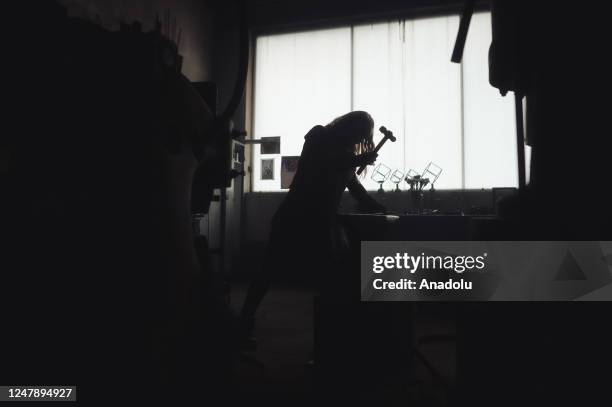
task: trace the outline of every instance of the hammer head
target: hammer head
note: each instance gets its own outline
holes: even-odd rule
[[[380,132],[383,133],[384,137],[391,140],[393,142],[397,141],[396,140],[396,138],[391,131],[390,131],[383,126],[382,125],[379,129]]]

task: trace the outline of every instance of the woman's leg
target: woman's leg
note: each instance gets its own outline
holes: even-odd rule
[[[256,274],[254,278],[251,282],[248,288],[247,293],[241,312],[241,318],[252,326],[247,329],[252,330],[253,319],[258,308],[269,290],[271,281],[276,274],[279,261],[278,256],[282,254],[274,248],[275,246],[271,241],[266,250],[262,267]]]
[[[269,290],[271,278],[271,274],[264,269],[260,271],[253,281],[249,285],[246,297],[241,312],[241,318],[252,321],[259,306],[263,300],[263,299]]]

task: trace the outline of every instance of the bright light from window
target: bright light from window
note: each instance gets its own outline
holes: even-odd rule
[[[334,118],[351,110],[350,102],[351,70],[351,28],[343,28],[299,33],[258,37],[256,47],[254,137],[281,136],[281,155],[259,155],[259,148],[255,147],[253,168],[254,180],[254,191],[269,191],[280,190],[280,156],[293,156],[300,155],[305,135],[316,124],[326,124]],[[274,158],[274,180],[261,180],[261,159]]]
[[[277,155],[261,155],[258,147],[254,148],[253,185],[255,191],[280,191],[281,156],[300,155],[304,135],[316,124],[325,125],[336,117],[352,110],[366,110],[374,117],[376,129],[383,125],[394,132],[398,140],[382,149],[377,162],[402,171],[415,170],[420,173],[432,161],[444,170],[436,184],[436,188],[485,188],[517,185],[515,125],[513,95],[502,98],[496,89],[489,85],[487,54],[491,39],[490,14],[478,13],[473,16],[467,41],[462,66],[449,62],[460,18],[456,16],[440,17],[258,37],[256,45],[255,70],[254,138],[281,136],[281,153]],[[274,159],[274,179],[262,179],[261,159]],[[361,181],[370,190],[379,186],[367,176]],[[376,131],[375,142],[382,136]]]

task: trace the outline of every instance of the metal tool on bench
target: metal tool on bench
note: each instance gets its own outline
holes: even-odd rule
[[[373,151],[373,152],[377,153],[380,150],[387,140],[392,140],[390,141],[395,142],[397,140],[393,133],[387,129],[383,126],[382,125],[379,129],[379,131],[384,135],[383,139],[379,142]],[[364,166],[362,166],[357,170],[356,174],[359,175],[365,170],[366,166],[365,164]]]

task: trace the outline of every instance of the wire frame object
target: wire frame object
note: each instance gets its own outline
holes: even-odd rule
[[[379,192],[384,192],[383,187],[383,183],[388,179],[390,175],[392,170],[387,166],[386,165],[381,163],[375,169],[372,174],[371,179],[378,183],[379,185]]]
[[[399,185],[404,178],[404,172],[398,169],[396,169],[391,173],[389,178],[392,183],[397,184],[395,190],[400,192]]]
[[[439,177],[442,172],[442,168],[432,162],[430,162],[426,167],[422,175],[423,178],[428,178],[430,182],[432,190],[434,188],[434,184]]]

